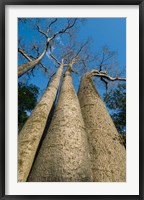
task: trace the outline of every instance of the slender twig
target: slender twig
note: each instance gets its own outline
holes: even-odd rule
[[[106,80],[102,77],[101,76],[101,80],[105,83],[106,89],[106,93],[107,95],[108,85],[108,81]]]
[[[57,21],[57,18],[52,21],[51,22],[49,25],[47,30],[46,32],[47,36],[50,31],[50,27]]]
[[[52,54],[52,48],[50,44],[50,56],[54,61],[55,59],[55,62],[59,65],[61,65],[61,62],[58,61],[56,57]]]
[[[40,67],[44,69],[46,71],[44,72],[48,72],[47,66],[46,68],[40,61],[39,65],[40,63]]]
[[[48,38],[47,34],[43,31],[41,29],[39,25],[40,24],[36,24],[38,31],[46,37],[47,40]]]

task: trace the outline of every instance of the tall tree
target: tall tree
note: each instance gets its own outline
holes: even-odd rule
[[[123,79],[117,77],[113,78],[107,75],[106,72],[101,72],[97,70],[92,70],[91,72],[87,72],[81,79],[80,87],[78,92],[78,96],[80,104],[83,117],[85,123],[86,129],[88,135],[88,139],[90,147],[90,153],[92,165],[93,177],[93,181],[100,182],[121,182],[126,181],[126,154],[124,146],[120,144],[119,139],[119,135],[111,118],[108,112],[104,103],[100,97],[94,85],[92,80],[92,76],[100,76],[108,79],[113,81],[118,79],[123,80]]]
[[[60,66],[57,72],[54,76],[41,100],[36,107],[29,118],[21,131],[19,135],[19,181],[26,181],[33,162],[36,151],[45,127],[46,122],[55,99],[58,88],[60,81],[62,75],[63,67],[68,65],[69,64],[64,64],[64,61],[67,61],[71,63],[72,66],[77,60],[78,62],[78,56],[79,54],[82,50],[85,45],[82,45],[76,54],[72,53],[71,55],[67,56],[63,55],[62,58],[62,62],[58,61],[58,60],[53,54],[51,44],[50,47],[50,57]],[[42,118],[42,111],[44,116]],[[67,60],[69,59],[71,58],[71,61]],[[71,71],[73,71],[72,68],[71,66]]]
[[[83,120],[79,103],[76,93],[73,86],[70,71],[72,68],[72,64],[70,64],[68,69],[65,73],[65,76],[61,88],[59,99],[55,109],[53,118],[47,134],[44,140],[41,148],[33,167],[28,181],[33,182],[41,181],[44,182],[63,182],[61,181],[67,182],[71,181],[72,182],[83,182],[92,181],[92,174],[89,153],[89,148],[87,140],[87,137]]]
[[[18,181],[22,182],[26,181],[30,171],[34,158],[36,151],[38,146],[45,127],[46,122],[52,106],[54,102],[57,92],[62,74],[64,65],[63,62],[62,62],[56,73],[53,77],[52,81],[49,84],[44,94],[39,102],[26,122],[19,134],[18,141]]]
[[[94,76],[100,77],[95,80],[102,81],[105,85],[107,91],[108,85],[108,81],[125,80],[116,76],[114,76],[112,72],[110,77],[106,71],[110,64],[109,60],[113,60],[114,53],[109,51],[106,47],[101,53],[101,56],[93,56],[93,51],[92,53],[85,48],[85,43],[79,46],[74,44],[75,38],[70,38],[70,42],[68,42],[67,37],[71,33],[65,34],[60,33],[68,33],[58,24],[58,28],[51,31],[48,31],[49,35],[47,33],[47,28],[42,22],[41,24],[37,23],[37,29],[46,39],[46,46],[42,47],[42,41],[40,41],[40,49],[34,46],[34,48],[38,54],[37,55],[29,53],[26,49],[18,49],[20,55],[21,55],[27,59],[29,64],[37,60],[43,53],[43,49],[47,48],[44,54],[46,54],[49,59],[42,58],[38,63],[45,68],[42,62],[48,63],[49,67],[54,66],[49,64],[53,59],[60,67],[53,78],[54,80],[53,89],[48,87],[44,95],[25,125],[20,139],[19,136],[19,181],[26,181],[30,172],[30,175],[27,181],[125,181],[125,150],[119,142],[118,133],[102,101],[97,92],[91,79]],[[71,72],[83,72],[92,70],[90,63],[89,62],[97,60],[97,70],[93,70],[85,74],[82,79],[79,91],[79,97],[81,108],[74,90],[71,78]],[[48,119],[50,109],[52,106],[62,74],[62,70],[58,72],[62,65],[68,67],[63,81],[59,98],[52,120],[52,121]],[[68,25],[75,23],[75,19],[68,19]],[[23,74],[29,71],[31,73],[35,66],[31,68],[25,68],[26,70]],[[55,35],[55,33],[59,33],[48,43],[47,39]],[[47,131],[46,131],[47,125],[45,126],[47,120],[51,121]],[[58,61],[57,57],[64,58],[62,64]],[[65,19],[61,19],[62,25]],[[113,68],[115,63],[111,63]],[[40,113],[44,112],[44,116]],[[47,132],[46,138],[45,136],[45,132]],[[38,148],[37,148],[39,144],[40,152]],[[82,50],[86,53],[84,55]],[[86,125],[85,128],[84,121]]]

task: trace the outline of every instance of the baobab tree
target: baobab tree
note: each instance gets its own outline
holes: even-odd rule
[[[59,67],[48,86],[44,94],[39,102],[26,122],[24,126],[20,132],[18,138],[18,181],[22,181],[20,182],[26,181],[30,171],[36,152],[42,136],[46,123],[48,117],[53,104],[55,99],[62,75],[64,64],[62,58],[62,62],[61,62]],[[48,34],[50,30],[50,26],[57,20],[52,21],[46,33],[41,30],[38,25],[38,30],[42,33],[44,34],[48,41],[49,41],[55,38],[58,34],[66,32],[69,29],[73,27],[76,21],[76,19],[74,19],[72,25],[70,21],[68,21],[68,23],[67,27],[58,32],[54,33],[51,38],[48,38],[47,34]],[[25,68],[20,68],[22,73],[21,74],[27,73],[25,72],[28,70],[32,68],[23,67]],[[20,52],[29,60],[31,59],[30,58],[24,51]],[[27,66],[32,66],[30,61]],[[49,42],[47,42],[47,48],[49,44]],[[51,55],[54,59],[54,57],[51,52]]]
[[[27,66],[33,66],[22,68],[23,74],[34,68],[36,64],[40,63],[46,52],[49,52],[48,58],[53,60],[58,65],[58,69],[52,78],[44,94],[27,121],[19,135],[19,181],[32,181],[36,182],[41,181],[99,181],[97,182],[114,181],[125,181],[126,165],[125,148],[119,143],[119,135],[108,112],[93,83],[92,78],[94,76],[99,77],[99,81],[102,81],[108,90],[108,82],[121,81],[126,80],[117,76],[110,76],[107,72],[108,63],[104,63],[113,57],[113,53],[107,57],[102,53],[102,58],[98,65],[98,69],[90,70],[89,65],[90,61],[99,61],[98,56],[90,55],[92,54],[85,49],[85,43],[82,44],[78,50],[70,43],[69,47],[65,42],[61,45],[61,37],[56,43],[53,50],[53,43],[55,38],[62,33],[66,33],[67,29],[63,29],[55,33],[47,32],[51,34],[50,38],[46,32],[42,30],[38,23],[37,28],[40,33],[46,37],[46,46],[44,52],[37,57],[33,57],[25,53],[24,49],[19,49],[19,53],[25,57],[29,61]],[[65,71],[63,81],[60,89],[60,93],[47,134],[43,141],[39,151],[37,151],[49,114],[57,93],[65,66],[67,68]],[[82,77],[78,94],[78,98],[77,96],[72,83],[72,73],[81,73],[87,71]],[[43,57],[34,65],[30,64],[37,60],[43,53]],[[77,19],[71,21],[73,27]],[[54,56],[53,52],[57,51],[56,57]],[[59,56],[60,59],[55,58]],[[60,51],[58,50],[60,46]]]
[[[42,136],[46,123],[48,117],[56,96],[60,82],[61,79],[64,66],[66,66],[69,64],[64,64],[64,59],[63,57],[61,63],[52,53],[51,44],[50,46],[50,55],[53,60],[59,65],[59,67],[56,73],[53,77],[48,86],[44,94],[39,102],[26,122],[19,134],[18,141],[18,180],[22,182],[22,181],[26,181],[30,171],[36,152]],[[74,60],[78,60],[77,57],[87,43],[81,46],[75,56],[74,57],[72,53],[68,56],[73,56],[73,63],[74,65]],[[65,60],[69,60],[67,56],[65,56]],[[71,71],[73,71],[72,68],[71,66]]]
[[[47,119],[54,101],[56,96],[63,70],[64,64],[62,63],[58,69],[52,80],[48,86],[40,101],[39,102],[26,122],[19,134],[18,139],[18,181],[26,181],[27,178],[33,162],[35,154],[37,149],[43,132],[46,124]]]
[[[92,175],[90,159],[89,152],[89,148],[85,128],[77,95],[72,84],[71,71],[74,60],[72,60],[68,65],[68,69],[66,70],[63,82],[61,87],[59,99],[55,109],[53,119],[47,134],[42,144],[42,146],[37,157],[29,177],[28,181],[33,182],[63,182],[61,181],[68,182],[78,182],[82,181],[83,182],[92,181]]]
[[[97,91],[92,80],[92,76],[102,77],[104,79],[112,81],[121,80],[119,81],[124,81],[127,79],[116,77],[114,78],[109,76],[105,70],[105,72],[97,70],[93,70],[86,73],[81,79],[80,87],[78,92],[78,96],[81,108],[82,113],[86,128],[86,131],[88,135],[88,139],[90,148],[90,154],[92,166],[93,176],[93,181],[100,182],[121,182],[126,181],[126,152],[124,146],[120,143],[119,139],[119,135],[111,118],[107,110],[105,105]]]

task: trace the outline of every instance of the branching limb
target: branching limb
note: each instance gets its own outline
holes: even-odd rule
[[[51,22],[49,25],[47,30],[46,32],[47,36],[50,31],[51,26],[57,21],[57,18],[52,21]]]
[[[52,49],[50,44],[50,55],[53,60],[59,65],[61,65],[61,62],[58,61],[56,57],[52,54]]]
[[[114,77],[109,76],[106,71],[104,71],[92,70],[91,73],[92,76],[95,76],[102,77],[108,80],[113,81],[126,81],[126,78]]]
[[[40,63],[40,67],[44,69],[46,71],[44,72],[48,72],[47,66],[46,68],[40,61],[39,65]]]
[[[37,29],[38,31],[46,37],[47,40],[48,38],[47,34],[43,31],[41,29],[39,25],[37,24],[36,23]]]
[[[68,22],[68,25],[66,26],[67,27],[59,31],[54,34],[53,35],[50,39],[49,41],[53,39],[59,34],[60,34],[64,33],[75,25],[77,19],[74,19],[73,23]]]
[[[83,45],[82,44],[80,48],[72,59],[72,61],[73,59],[75,63],[75,58],[76,60],[78,56],[82,50],[88,43],[88,41],[86,41]]]
[[[52,37],[49,37],[47,33],[41,30],[41,28],[39,24],[36,25],[37,28],[39,32],[45,36],[46,38],[46,45],[44,50],[40,56],[34,60],[32,60],[31,59],[31,62],[29,58],[29,62],[22,64],[19,66],[18,67],[18,77],[20,77],[33,68],[34,68],[35,65],[39,64],[42,59],[45,55],[45,53],[46,53],[49,46],[51,40],[55,38],[58,34],[64,33],[75,25],[77,19],[74,19],[72,23],[71,22],[69,19],[68,24],[64,29],[63,29],[59,31],[52,35]],[[50,29],[50,26],[56,22],[56,19],[50,23],[49,27]],[[52,54],[53,59],[55,59],[55,61],[57,61],[57,58],[56,60],[55,58]],[[60,64],[60,62],[58,62],[56,63]]]
[[[27,60],[32,61],[32,59],[30,58],[37,59],[31,55],[27,55],[24,51],[19,48],[18,47],[18,52],[20,52]],[[46,72],[49,70],[40,62],[39,64],[41,68],[43,68],[45,71]],[[35,67],[30,71],[33,72],[33,70]]]
[[[22,49],[18,48],[18,52],[20,52],[28,61],[32,61],[32,60]]]
[[[108,81],[106,80],[102,77],[101,76],[101,80],[105,83],[106,89],[106,93],[107,95],[108,87]]]
[[[103,51],[103,54],[101,62],[99,66],[99,71],[102,71],[102,67],[104,60],[105,55]]]

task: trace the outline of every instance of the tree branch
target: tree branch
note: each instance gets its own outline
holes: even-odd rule
[[[32,60],[22,49],[18,48],[18,52],[20,52],[28,61],[32,61]]]
[[[82,44],[80,48],[74,57],[73,56],[72,61],[74,59],[75,60],[84,47],[88,44],[88,41],[86,41],[83,45]]]
[[[50,39],[51,41],[53,39],[59,34],[65,33],[68,29],[72,28],[75,24],[77,19],[75,19],[71,25],[69,21],[67,27],[59,31],[54,34],[53,35]]]
[[[38,31],[46,37],[47,40],[48,38],[47,34],[43,31],[41,29],[39,25],[37,24],[36,23],[37,29]]]
[[[52,21],[51,22],[48,27],[47,32],[46,30],[47,36],[50,31],[50,27],[57,21],[57,18]]]
[[[114,77],[109,76],[106,71],[104,71],[92,70],[91,72],[91,76],[95,76],[102,77],[108,80],[113,81],[126,81],[126,78]]]
[[[27,60],[32,61],[32,59],[31,58],[33,58],[33,59],[37,59],[31,55],[28,55],[22,50],[20,48],[18,48],[18,52],[20,52]],[[46,73],[49,70],[41,62],[39,63],[40,67],[42,67],[45,70]],[[33,72],[33,70],[30,71]],[[30,57],[32,57],[30,58]],[[38,51],[37,52],[38,52]]]
[[[106,89],[106,93],[107,95],[108,85],[108,81],[106,80],[102,77],[101,76],[101,80],[105,83]]]
[[[40,67],[44,69],[46,73],[47,71],[48,73],[48,69],[40,62],[39,65],[40,63]]]
[[[53,60],[55,60],[55,62],[59,65],[61,65],[61,61],[60,63],[52,53],[52,49],[50,44],[50,55]]]

